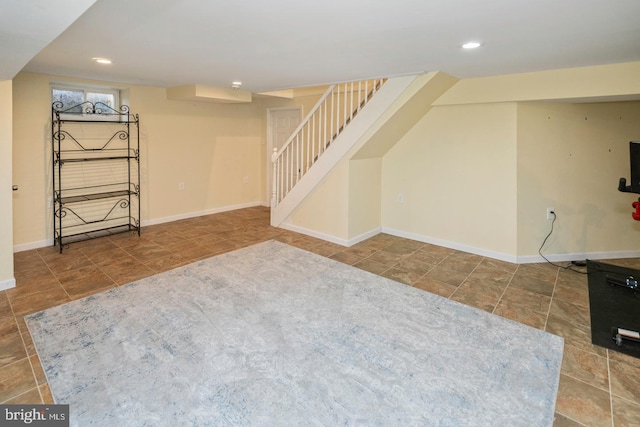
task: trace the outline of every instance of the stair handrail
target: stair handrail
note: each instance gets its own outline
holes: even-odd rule
[[[274,147],[274,152],[272,156],[272,162],[275,161],[274,156],[276,158],[280,156],[292,143],[295,138],[310,119],[321,106],[329,95],[333,92],[333,89],[337,86],[334,84],[328,87],[328,88],[315,104],[307,115],[303,118],[299,124],[292,133],[279,150]]]
[[[356,82],[347,82],[330,85],[308,113],[288,138],[280,149],[274,147],[271,158],[273,168],[271,205],[274,209],[315,163],[384,83],[387,79],[374,79]],[[371,81],[371,90],[368,89]],[[329,107],[328,98],[331,98]]]

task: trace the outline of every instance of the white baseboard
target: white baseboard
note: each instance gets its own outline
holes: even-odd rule
[[[252,202],[243,204],[228,206],[206,210],[182,214],[150,220],[144,220],[140,222],[142,227],[170,222],[174,221],[202,216],[234,210],[258,206],[268,206],[265,202],[262,201],[258,202]],[[14,253],[45,247],[53,245],[53,240],[40,240],[42,241],[29,242],[29,243],[14,245],[13,250]]]
[[[512,263],[522,264],[547,262],[544,258],[537,254],[533,255],[517,256],[493,251],[453,242],[438,239],[384,227],[382,227],[382,232],[393,235],[449,248],[479,255]],[[640,258],[640,251],[612,251],[610,252],[592,252],[578,253],[556,254],[543,254],[550,262],[565,262],[589,259],[599,260],[600,259],[633,258]]]
[[[29,250],[36,249],[49,246],[53,246],[53,241],[52,239],[50,240],[43,240],[24,244],[14,245],[13,247],[13,251],[14,253],[19,252],[21,252]]]
[[[386,227],[382,227],[382,232],[388,234],[396,236],[436,245],[483,256],[487,257],[512,263],[517,263],[518,261],[517,256],[498,252],[450,241],[443,240],[439,239],[394,229]]]
[[[13,279],[3,280],[1,280],[0,283],[0,291],[1,291],[13,288],[17,285],[16,284],[15,278],[11,278]]]
[[[342,246],[349,247],[376,235],[382,230],[380,228],[376,228],[350,239],[345,239],[308,229],[303,227],[288,223],[281,223],[279,227],[284,229],[324,240],[329,242],[338,244]]]
[[[609,252],[589,252],[579,253],[557,254],[544,255],[549,261],[556,262],[564,262],[584,260],[588,259],[595,260],[627,258],[640,258],[640,251],[613,251]],[[530,255],[528,256],[521,256],[517,257],[517,262],[522,264],[529,263],[533,263],[546,262],[540,255]]]
[[[331,235],[316,231],[307,229],[299,226],[288,223],[280,223],[279,227],[287,230],[313,237],[343,246],[348,246],[348,241],[345,239],[339,238]]]
[[[367,232],[360,234],[360,235],[350,239],[347,240],[348,244],[346,245],[350,247],[352,246],[363,241],[368,239],[378,234],[382,231],[380,227],[371,230]]]

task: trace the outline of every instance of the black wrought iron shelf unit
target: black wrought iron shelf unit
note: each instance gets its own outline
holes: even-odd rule
[[[68,243],[124,232],[134,232],[140,235],[140,141],[139,118],[137,114],[131,114],[128,106],[123,105],[116,109],[100,102],[66,106],[61,102],[53,102],[52,107],[51,129],[52,151],[53,215],[53,231],[54,245],[58,245],[60,253]]]

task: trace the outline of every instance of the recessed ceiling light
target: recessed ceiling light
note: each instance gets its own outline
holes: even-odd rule
[[[102,64],[110,64],[113,62],[109,59],[105,58],[91,58],[96,62]]]
[[[238,89],[242,84],[242,82],[240,81],[233,81],[231,85],[232,88],[234,89]]]
[[[471,41],[463,44],[462,43],[462,48],[467,49],[473,49],[477,48],[481,46],[481,43],[475,41]]]

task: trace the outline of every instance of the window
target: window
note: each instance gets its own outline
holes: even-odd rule
[[[115,120],[119,120],[119,116],[109,116],[119,112],[119,91],[115,89],[92,87],[76,87],[61,85],[52,85],[52,103],[57,102],[62,103],[61,112],[77,115],[82,113],[83,119],[91,120],[93,118],[103,120],[107,118]],[[92,105],[95,106],[95,111],[92,111]],[[92,104],[82,104],[88,102]],[[69,116],[62,118],[71,118]]]

